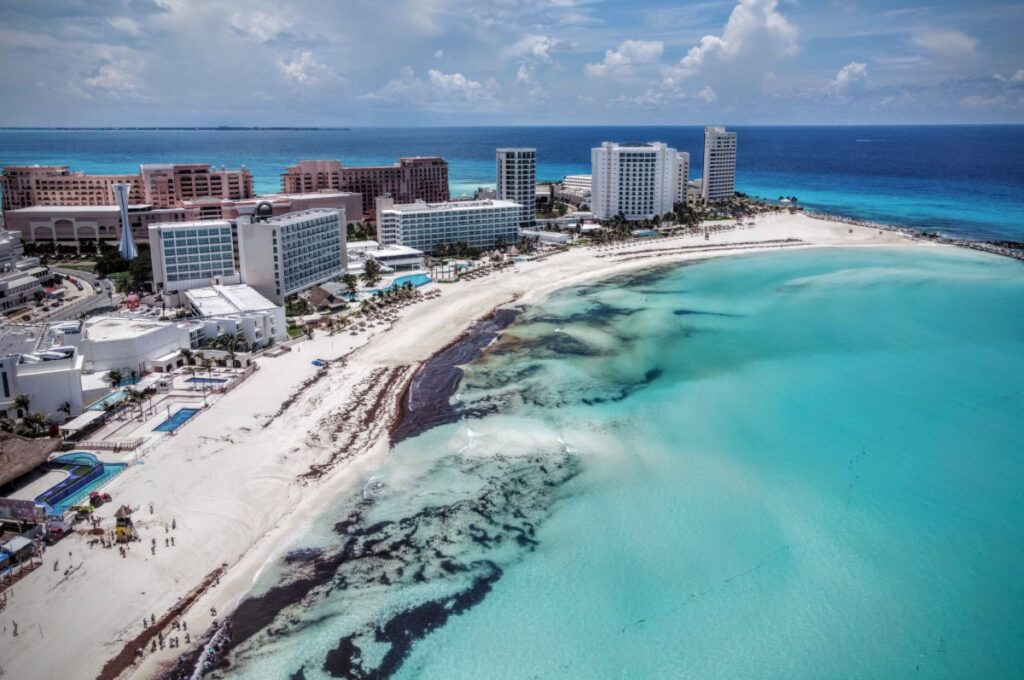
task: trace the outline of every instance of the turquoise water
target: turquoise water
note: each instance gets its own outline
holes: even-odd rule
[[[373,293],[381,292],[401,287],[406,283],[411,283],[414,287],[418,287],[430,283],[431,279],[429,275],[422,273],[402,276],[395,279],[389,287],[378,289],[373,289],[368,292]]]
[[[119,389],[115,391],[89,405],[86,410],[99,411],[103,411],[106,404],[114,404],[118,403],[126,398],[127,394],[124,390]]]
[[[173,432],[198,413],[201,409],[189,408],[181,408],[168,418],[155,427],[153,431],[158,432]]]
[[[562,291],[526,313],[467,371],[452,402],[463,418],[400,443],[365,487],[342,496],[286,558],[266,570],[237,618],[233,668],[217,677],[326,677],[471,678],[1015,678],[1024,675],[1024,512],[1022,442],[1024,429],[1024,269],[1019,262],[964,251],[908,248],[823,250],[735,257],[637,273]]]

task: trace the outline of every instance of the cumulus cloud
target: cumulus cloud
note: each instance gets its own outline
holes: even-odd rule
[[[850,62],[839,70],[833,79],[828,84],[827,89],[829,93],[838,98],[844,98],[851,89],[864,82],[867,77],[868,73],[867,65],[862,62]]]
[[[315,85],[323,80],[335,78],[336,74],[331,68],[319,62],[309,50],[303,50],[293,54],[288,58],[279,58],[277,64],[280,70],[294,83],[305,86]]]
[[[953,29],[928,29],[914,34],[911,39],[913,44],[941,57],[952,58],[962,58],[975,56],[978,40],[971,36],[961,31]]]
[[[694,96],[698,99],[708,104],[713,104],[718,101],[718,97],[716,93],[710,85],[706,85]]]
[[[526,35],[502,50],[502,56],[506,58],[530,58],[546,62],[551,60],[551,52],[559,45],[559,41],[544,35]]]
[[[445,54],[443,49],[439,49],[435,51],[434,56],[436,59],[440,59],[444,58]]]
[[[664,49],[664,44],[659,41],[635,40],[626,40],[620,44],[617,49],[606,51],[603,61],[599,63],[593,63],[585,65],[585,74],[594,77],[600,77],[606,75],[626,75],[632,72],[632,66],[656,63],[659,59]]]
[[[485,109],[493,107],[497,102],[500,89],[496,81],[492,79],[484,81],[472,79],[459,72],[446,73],[438,69],[429,69],[426,78],[419,77],[411,66],[401,68],[399,77],[391,80],[378,90],[361,96],[360,99],[407,103],[419,108],[435,111],[447,111],[471,109]]]
[[[779,0],[740,0],[731,13],[721,35],[706,35],[675,65],[667,70],[665,76],[667,84],[672,85],[682,80],[723,65],[734,68],[736,74],[741,74],[745,68],[762,72],[772,63],[782,57],[793,55],[798,51],[797,40],[798,30],[778,9]]]

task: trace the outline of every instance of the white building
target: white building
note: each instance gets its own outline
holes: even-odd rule
[[[518,203],[520,207],[519,228],[529,228],[535,225],[536,218],[536,150],[532,148],[499,148],[496,152],[496,199]]]
[[[238,237],[242,281],[275,303],[282,304],[285,298],[345,274],[347,267],[346,236],[346,223],[344,210],[312,209],[253,222],[241,216],[238,220]]]
[[[724,127],[714,126],[705,126],[703,170],[702,199],[706,203],[733,199],[735,192],[735,177],[737,138],[737,132],[727,132]]]
[[[190,346],[188,328],[183,324],[152,319],[111,316],[98,316],[83,321],[80,350],[84,357],[86,370],[101,372],[113,370],[129,371],[134,370],[141,374],[147,370],[149,362],[164,358]]]
[[[237,270],[233,247],[230,222],[222,220],[176,223],[157,223],[148,227],[152,258],[153,282],[155,290],[162,292],[167,304],[176,305],[183,303],[181,294],[190,289],[210,285],[211,281],[223,277],[233,277]]]
[[[674,203],[686,203],[689,184],[690,157],[688,152],[677,152],[676,157],[676,183],[675,188]]]
[[[43,413],[55,422],[61,423],[83,412],[83,397],[81,379],[83,359],[74,346],[58,346],[46,350],[0,357],[0,414],[14,419],[27,414],[18,412],[14,402],[19,395],[26,395],[30,400],[28,410],[34,413]]]
[[[424,253],[414,248],[400,245],[381,245],[377,241],[367,240],[368,241],[349,242],[347,246],[350,271],[360,272],[366,259],[374,259],[387,270],[395,271],[399,270],[422,269],[425,265]]]
[[[583,194],[590,194],[592,191],[592,175],[578,174],[580,175],[567,175],[563,180],[562,185],[564,189],[571,190]]]
[[[518,240],[522,214],[519,203],[502,200],[473,200],[429,204],[424,202],[396,205],[390,196],[377,198],[377,214],[378,234],[382,245],[402,245],[433,254],[440,245],[463,243],[472,248],[491,249],[503,244],[514,245]]]
[[[621,212],[628,221],[649,219],[672,211],[677,189],[678,158],[676,150],[660,142],[623,145],[606,141],[601,147],[592,149],[592,195],[591,208],[597,219],[611,219]]]
[[[22,258],[24,251],[20,232],[7,230],[0,228],[0,271],[8,271],[14,269],[18,260]]]
[[[198,328],[203,339],[215,339],[222,335],[243,336],[251,348],[263,347],[272,342],[281,342],[287,339],[286,323],[284,309],[273,303],[250,286],[243,284],[231,285],[217,285],[188,290],[185,294],[193,318],[190,324],[192,330]]]

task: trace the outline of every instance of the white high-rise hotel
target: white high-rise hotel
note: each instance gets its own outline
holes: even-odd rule
[[[515,202],[521,206],[519,224],[520,228],[532,228],[536,221],[536,150],[532,148],[499,148],[496,152],[496,199]]]
[[[674,203],[686,201],[685,191],[689,172],[689,154],[677,151],[660,142],[622,145],[605,141],[601,147],[592,149],[592,211],[597,219],[610,219],[621,213],[629,220],[649,219],[673,211]]]
[[[735,177],[737,138],[737,132],[727,132],[724,127],[714,126],[705,126],[702,191],[702,199],[706,203],[733,199],[735,192]]]

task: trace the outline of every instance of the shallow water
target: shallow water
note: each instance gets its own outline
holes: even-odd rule
[[[1021,441],[1024,430],[1024,266],[1006,259],[946,249],[842,249],[735,257],[633,274],[563,291],[525,313],[467,371],[451,404],[467,416],[401,442],[365,490],[355,490],[325,514],[288,560],[268,571],[236,618],[236,642],[225,677],[580,678],[947,677],[1020,677],[1024,669],[1020,632],[1024,626],[1024,546]]]

